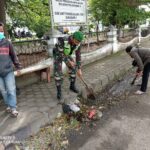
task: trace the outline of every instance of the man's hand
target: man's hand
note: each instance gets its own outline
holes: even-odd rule
[[[80,78],[82,76],[82,72],[81,69],[78,69],[77,73]]]
[[[139,77],[141,77],[143,75],[143,71],[138,71],[137,73],[136,71],[136,76]]]
[[[72,68],[75,67],[75,62],[71,61],[69,61],[70,68],[71,66]]]
[[[17,72],[17,76],[20,76],[21,75],[21,71],[19,70],[15,71]]]

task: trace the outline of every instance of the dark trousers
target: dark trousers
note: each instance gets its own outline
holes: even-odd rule
[[[142,79],[141,91],[146,92],[147,88],[148,81],[150,70],[150,63],[147,63],[144,67]]]

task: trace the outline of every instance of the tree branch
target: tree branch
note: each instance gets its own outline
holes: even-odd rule
[[[17,2],[21,7],[25,13],[26,17],[29,19],[31,20],[29,21],[32,21],[30,17],[29,17],[27,12],[24,8],[24,6],[18,1],[20,0],[17,0]]]

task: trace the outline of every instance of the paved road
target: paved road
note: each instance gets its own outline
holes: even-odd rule
[[[138,96],[136,95],[132,92],[127,98],[123,100],[119,103],[111,108],[111,109],[104,112],[103,116],[99,122],[97,123],[97,127],[92,131],[86,132],[89,130],[83,131],[83,132],[82,136],[75,136],[75,140],[71,143],[69,150],[150,150],[150,83],[149,81],[148,89],[147,93],[143,95]],[[149,47],[149,43],[146,43],[142,46],[146,47]]]
[[[99,122],[97,123],[97,127],[91,132],[88,133],[83,131],[82,138],[77,136],[75,138],[75,142],[72,142],[72,144],[70,150],[150,150],[150,85],[149,83],[149,88],[146,94],[138,96],[133,94],[133,93],[127,98],[123,100],[119,103],[111,108],[111,109],[104,112],[103,116]]]

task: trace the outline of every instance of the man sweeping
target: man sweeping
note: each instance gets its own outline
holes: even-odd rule
[[[134,93],[140,95],[145,93],[147,89],[148,80],[150,71],[150,49],[146,48],[137,48],[130,46],[129,46],[126,48],[126,52],[130,55],[129,56],[134,59],[138,68],[136,74],[138,76],[142,76],[142,84],[140,90],[136,91],[136,93]]]
[[[57,91],[57,98],[59,101],[62,100],[62,94],[61,90],[63,81],[62,66],[62,62],[65,62],[69,70],[70,82],[70,90],[75,93],[77,93],[79,92],[75,84],[76,80],[76,71],[80,77],[82,75],[81,66],[81,54],[80,50],[81,46],[81,43],[83,39],[83,35],[82,32],[78,31],[77,31],[72,35],[67,38],[68,39],[62,38],[63,37],[58,38],[58,41],[53,50],[54,64],[54,74]],[[76,56],[76,61],[74,61],[74,60],[71,56],[74,52]]]

